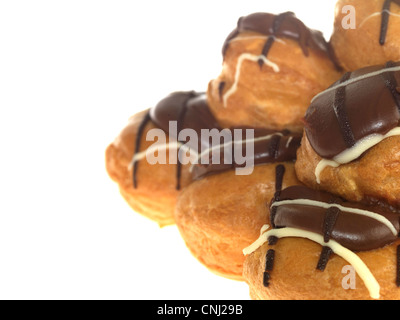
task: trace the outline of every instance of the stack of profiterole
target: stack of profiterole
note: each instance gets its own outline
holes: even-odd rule
[[[292,13],[274,14],[256,13],[239,19],[237,26],[223,44],[223,72],[209,83],[206,93],[176,92],[165,98],[153,108],[133,116],[127,126],[106,150],[106,165],[110,177],[117,182],[121,193],[134,210],[163,225],[176,224],[188,248],[197,259],[212,271],[225,277],[245,281],[249,284],[251,297],[255,299],[335,299],[399,298],[400,294],[396,284],[396,244],[399,227],[396,199],[400,199],[396,186],[396,165],[400,157],[394,140],[399,117],[397,105],[398,93],[397,64],[385,60],[397,60],[388,53],[382,54],[385,65],[354,71],[347,68],[353,61],[344,62],[337,48],[347,41],[348,48],[365,53],[342,29],[336,28],[331,43],[327,43],[320,32],[308,28]],[[188,152],[196,161],[186,164],[149,164],[145,153],[153,153],[154,143],[147,135],[156,128],[164,131],[168,139],[156,147],[166,150],[166,159],[176,158],[179,153]],[[236,128],[243,131],[243,140],[236,143],[211,144],[211,139],[200,139],[195,143],[179,133],[191,128],[200,138],[202,129],[233,132]],[[234,160],[224,164],[223,154],[234,155],[233,149],[239,145],[245,155],[247,141],[254,144],[254,167],[250,174],[238,175],[236,169],[242,165]],[[378,27],[387,30],[380,32],[375,50],[395,45],[388,12],[399,9],[395,1],[389,6],[385,1],[379,10],[382,20]],[[339,280],[343,278],[342,270],[345,265],[354,266],[358,289],[345,290]],[[364,29],[378,18],[365,16]],[[246,129],[254,129],[254,137],[246,137]],[[213,152],[217,149],[221,150],[219,159],[214,159]],[[177,130],[170,130],[171,120],[177,124]],[[361,0],[359,6],[367,6]]]
[[[275,15],[264,13],[257,13],[239,19],[237,27],[228,37],[223,46],[223,73],[215,80],[211,81],[205,94],[194,92],[176,92],[163,99],[153,108],[134,116],[116,140],[108,148],[106,154],[107,169],[110,175],[119,185],[121,193],[134,209],[163,225],[176,223],[190,251],[212,271],[230,278],[241,279],[244,257],[242,249],[252,243],[259,235],[260,228],[266,223],[268,211],[266,204],[273,196],[276,190],[299,183],[294,172],[294,163],[303,128],[302,118],[311,98],[341,76],[332,57],[330,48],[320,32],[308,29],[292,12]],[[189,141],[175,136],[184,129],[194,129],[201,138],[201,129],[233,130],[243,129],[242,154],[246,154],[246,129],[254,129],[254,171],[248,175],[237,175],[235,158],[231,164],[217,164],[212,161],[207,166],[202,160],[197,164],[149,164],[146,158],[146,151],[151,154],[154,142],[145,138],[153,128],[163,129],[168,136],[164,146],[168,160],[171,153],[177,154]],[[200,139],[197,145],[188,146],[202,151],[202,158],[207,157],[207,148],[211,142]],[[221,156],[229,148],[232,152],[233,145],[221,140]],[[175,120],[178,128],[177,132],[170,132],[169,123]]]
[[[348,1],[337,2],[334,32],[330,42],[337,58],[344,70],[343,77],[315,96],[305,114],[304,120],[305,126],[301,146],[298,150],[295,171],[298,178],[304,185],[292,186],[277,193],[269,204],[270,210],[268,226],[264,226],[258,239],[243,250],[246,257],[244,268],[244,277],[249,285],[251,298],[259,299],[400,299],[400,252],[399,248],[400,168],[400,40],[396,35],[399,28],[400,1]],[[357,13],[357,25],[355,29],[342,29],[342,8],[346,5],[354,5]]]

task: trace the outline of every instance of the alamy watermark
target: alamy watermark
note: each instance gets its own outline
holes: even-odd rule
[[[148,131],[146,137],[146,141],[154,141],[154,144],[149,147],[146,151],[136,156],[133,161],[145,157],[149,164],[177,164],[179,162],[184,165],[191,164],[212,165],[224,164],[228,165],[235,164],[235,170],[237,175],[250,175],[254,169],[254,145],[255,141],[254,137],[255,133],[255,129],[235,129],[231,130],[227,129],[220,130],[216,129],[201,129],[200,135],[193,129],[188,128],[178,131],[178,126],[177,121],[169,121],[169,139],[163,129],[154,128]],[[178,150],[178,152],[170,152],[174,149]],[[169,151],[167,157],[167,149]],[[177,136],[177,139],[172,138]]]

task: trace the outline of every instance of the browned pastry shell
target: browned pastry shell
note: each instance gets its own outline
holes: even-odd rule
[[[109,175],[118,185],[121,194],[130,206],[137,212],[155,221],[161,226],[170,225],[174,223],[173,213],[175,208],[177,198],[180,192],[176,188],[177,181],[176,174],[176,165],[172,164],[149,164],[146,159],[140,160],[137,175],[138,185],[136,189],[133,186],[133,170],[130,164],[134,153],[136,142],[136,137],[140,125],[147,111],[144,111],[131,117],[128,124],[121,132],[114,142],[109,145],[105,153],[106,163],[106,168]],[[146,141],[146,135],[148,131],[157,127],[150,121],[146,126],[142,138],[140,151],[144,151],[154,143],[154,141]],[[191,182],[191,176],[188,165],[182,167],[181,186],[184,187]],[[169,151],[167,150],[166,156],[169,160]]]
[[[379,200],[387,202],[393,206],[400,207],[400,137],[396,136],[385,139],[362,155],[359,159],[336,168],[327,166],[321,173],[320,178],[320,185],[316,182],[315,169],[321,159],[311,146],[305,134],[301,145],[297,152],[297,160],[295,166],[297,175],[300,181],[311,188],[324,190],[342,197],[350,201],[358,202],[363,201]]]
[[[303,126],[302,118],[312,99],[315,95],[329,86],[341,76],[328,56],[309,48],[309,57],[304,55],[301,47],[296,41],[284,38],[274,43],[268,55],[268,59],[279,67],[279,72],[275,72],[272,68],[265,64],[261,67],[256,61],[244,60],[241,67],[239,80],[237,84],[237,89],[226,101],[224,105],[223,97],[235,83],[235,74],[237,70],[239,57],[243,54],[259,55],[267,39],[254,32],[242,32],[239,39],[231,41],[225,55],[222,73],[214,80],[209,83],[207,95],[210,108],[214,115],[224,127],[243,125],[254,127],[261,127],[278,130],[288,129],[294,131],[301,131]],[[221,82],[225,83],[222,94],[220,90]]]
[[[367,66],[383,64],[390,60],[395,61],[400,60],[400,39],[398,35],[400,28],[400,17],[394,15],[400,15],[400,6],[392,2],[390,8],[391,15],[389,17],[386,39],[384,46],[380,44],[381,25],[382,19],[381,14],[385,0],[338,0],[336,7],[336,11],[334,27],[334,31],[331,38],[331,43],[337,58],[344,69],[348,71],[356,70]],[[343,29],[342,22],[349,12],[342,13],[342,8],[348,5],[352,5],[355,9],[356,29]]]
[[[220,174],[208,176],[199,181],[195,181],[183,191],[179,197],[175,214],[175,221],[184,240],[191,253],[204,265],[210,270],[217,274],[231,279],[242,280],[242,270],[244,259],[242,249],[248,246],[259,237],[260,228],[267,222],[268,204],[275,192],[275,171],[277,164],[256,165],[252,174],[245,176],[235,175],[235,171],[231,170]],[[283,187],[298,184],[293,163],[284,163],[286,170],[283,181]]]
[[[318,244],[307,239],[299,238],[284,238],[278,240],[277,244],[271,246],[265,244],[247,257],[245,261],[243,275],[250,288],[250,297],[255,300],[368,300],[372,299],[362,279],[356,273],[355,289],[349,288],[345,289],[341,281],[348,282],[345,278],[349,272],[342,268],[350,264],[338,255],[332,255],[324,271],[315,270],[322,247]],[[368,267],[380,286],[380,300],[400,300],[400,290],[396,285],[396,248],[400,241],[380,249],[356,253]],[[265,268],[266,254],[269,249],[275,249],[275,256],[273,269],[270,273],[269,287],[263,287],[263,275]]]

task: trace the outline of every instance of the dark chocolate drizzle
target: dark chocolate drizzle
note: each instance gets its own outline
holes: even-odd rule
[[[329,260],[329,259],[333,252],[331,248],[326,246],[323,246],[322,249],[318,263],[316,268],[318,269],[316,270],[324,271]]]
[[[265,269],[263,277],[263,283],[265,287],[268,287],[270,282],[271,277],[270,274],[273,269],[275,256],[275,250],[271,249],[270,248],[267,252],[266,257]]]
[[[379,221],[370,217],[349,212],[344,212],[337,208],[338,212],[334,212],[320,207],[314,206],[288,203],[278,206],[275,214],[271,223],[277,228],[290,227],[321,234],[326,242],[332,239],[352,251],[366,251],[380,248],[395,241],[398,237],[398,234],[394,235],[392,231],[386,225]],[[289,200],[304,199],[312,200],[330,204],[334,203],[345,207],[366,210],[383,216],[391,222],[398,233],[400,229],[399,218],[400,212],[389,211],[386,207],[378,206],[368,206],[358,203],[353,203],[325,192],[315,190],[302,186],[292,186],[281,191],[279,201]],[[271,205],[277,201],[273,198]]]
[[[338,216],[339,218],[340,211],[339,209],[335,207],[330,207],[326,212],[324,220],[323,229],[324,242],[328,243],[332,236],[332,232],[336,223]]]
[[[335,96],[333,108],[338,121],[343,138],[343,139],[348,149],[355,145],[355,139],[349,122],[348,117],[345,106],[346,92],[346,87],[340,87],[335,91]],[[347,72],[338,83],[343,83],[349,80],[351,73]]]
[[[352,146],[360,140],[372,134],[380,134],[384,135],[400,124],[400,95],[397,89],[400,82],[400,72],[389,71],[381,74],[359,80],[344,86],[340,86],[335,90],[329,90],[318,95],[312,102],[305,115],[305,132],[310,143],[317,154],[322,158],[331,159]],[[352,79],[388,68],[400,66],[400,62],[389,62],[384,66],[371,66],[347,74],[340,80],[332,85],[333,87],[347,80]]]
[[[309,48],[328,56],[331,60],[337,69],[341,69],[337,62],[329,45],[324,38],[322,32],[310,29],[304,25],[304,23],[297,18],[293,12],[286,12],[278,15],[267,13],[254,13],[239,19],[236,27],[227,38],[224,43],[222,51],[224,58],[228,49],[230,42],[242,32],[256,32],[268,36],[268,38],[262,50],[261,54],[267,57],[268,54],[277,37],[289,38],[298,42],[305,56],[309,56]],[[261,58],[259,62],[261,68],[264,62]]]
[[[280,194],[282,189],[284,176],[286,170],[284,165],[278,165],[275,170],[275,191],[273,201],[279,201],[280,199]],[[277,209],[278,208],[274,207],[270,210],[270,220],[273,228],[277,228],[276,227],[274,223]]]
[[[394,77],[393,73],[388,72],[383,74],[384,81],[386,86],[391,93],[396,103],[399,112],[400,114],[400,93],[398,89],[398,83],[395,77]],[[392,61],[390,61],[385,64],[385,68],[391,68],[395,67],[395,63]]]
[[[147,112],[140,125],[139,126],[136,138],[134,154],[135,155],[140,152],[140,147],[144,129],[151,119],[150,116],[150,112]],[[133,185],[136,190],[137,187],[137,174],[139,163],[140,162],[136,161],[133,166]]]
[[[391,3],[393,2],[398,5],[400,6],[400,0],[385,0],[383,6],[381,16],[381,26],[379,42],[382,46],[385,44],[386,40],[390,15],[389,13],[390,11]]]

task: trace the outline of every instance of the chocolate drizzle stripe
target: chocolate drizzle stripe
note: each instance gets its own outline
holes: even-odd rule
[[[277,241],[278,243],[278,238],[274,236],[270,236],[268,239],[268,244],[271,245],[276,245]]]
[[[269,287],[270,275],[270,273],[265,271],[264,270],[263,277],[263,283],[264,287]]]
[[[335,97],[334,99],[333,106],[344,140],[348,148],[350,148],[354,146],[356,142],[351,128],[346,110],[346,87],[338,87],[335,93]],[[347,72],[342,78],[339,82],[345,82],[350,79],[351,73]]]
[[[392,72],[382,74],[386,86],[391,93],[396,103],[399,112],[400,114],[400,94],[398,91],[398,84]],[[390,61],[386,63],[385,68],[393,68],[395,65],[393,61]]]
[[[324,241],[327,242],[329,241],[336,222],[339,215],[340,211],[337,207],[330,207],[326,212],[325,218],[324,221],[323,231]]]
[[[145,127],[149,123],[151,119],[150,116],[150,112],[147,112],[141,123],[140,123],[136,137],[136,141],[135,145],[134,156],[138,154],[140,150],[141,141]],[[135,161],[133,165],[133,176],[132,174],[133,182],[133,186],[136,190],[137,186],[137,173],[138,169],[139,161]]]
[[[318,263],[316,268],[321,271],[324,271],[326,267],[330,257],[333,252],[333,251],[330,247],[326,246],[323,246]]]
[[[390,8],[392,0],[385,0],[383,6],[381,16],[382,14],[381,23],[381,28],[379,41],[380,45],[384,45],[386,41],[387,31],[388,31],[389,15]]]
[[[281,136],[279,135],[274,135],[271,139],[268,147],[269,151],[270,154],[274,156],[272,157],[275,159],[277,159],[278,155],[280,140],[281,140]]]
[[[284,165],[280,164],[281,165],[276,166],[275,189],[275,199],[278,200],[280,199],[280,193],[282,189],[284,176],[286,169]]]
[[[277,202],[278,201],[280,200],[280,194],[282,189],[284,176],[286,170],[284,165],[277,165],[275,171],[275,192],[273,201]],[[275,220],[275,216],[277,211],[277,207],[271,207],[270,210],[270,222],[273,228],[275,228],[276,227],[274,222]]]
[[[286,17],[293,15],[291,12],[288,12],[275,16],[272,25],[272,35],[269,36],[262,50],[262,51],[261,55],[267,58],[270,50],[271,50],[272,46],[274,43],[276,38],[276,34],[277,34],[282,24]],[[264,60],[259,58],[258,63],[261,69],[264,64]]]
[[[273,269],[275,257],[275,250],[271,249],[270,248],[267,252],[266,257],[265,270],[263,274],[263,284],[265,287],[269,287],[271,278],[270,273]]]
[[[269,249],[267,252],[266,256],[266,260],[265,271],[272,271],[273,269],[274,262],[275,256],[275,251],[273,249]]]

